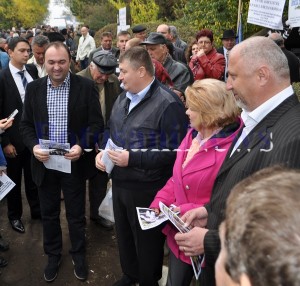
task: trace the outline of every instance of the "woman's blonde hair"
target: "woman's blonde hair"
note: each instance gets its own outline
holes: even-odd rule
[[[227,90],[224,82],[214,79],[204,79],[195,81],[192,85],[187,87],[185,94],[186,94],[186,101],[187,105],[191,110],[199,113],[198,122],[199,126],[210,128],[219,127],[223,127],[231,123],[235,122],[238,115],[240,111],[236,103],[236,101],[232,92]]]

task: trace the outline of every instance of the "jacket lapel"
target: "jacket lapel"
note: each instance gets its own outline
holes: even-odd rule
[[[70,118],[72,117],[71,115],[76,105],[77,100],[80,95],[81,88],[80,87],[80,86],[76,80],[75,75],[71,73],[70,74],[70,90],[69,94],[68,111],[68,123],[70,123]],[[81,96],[85,96],[83,93]]]
[[[268,114],[266,116],[246,137],[239,147],[240,152],[235,151],[231,157],[230,156],[232,150],[234,146],[236,141],[239,137],[233,142],[224,162],[222,165],[217,177],[221,175],[229,169],[238,161],[251,151],[254,147],[265,139],[268,134],[268,128],[272,127],[282,116],[285,113],[291,108],[300,103],[295,95],[292,95],[283,102],[276,108]],[[247,139],[247,144],[244,143]],[[245,149],[246,144],[247,146]]]
[[[6,78],[7,82],[7,86],[12,88],[11,93],[11,94],[15,94],[19,96],[16,97],[20,105],[23,106],[23,103],[18,89],[14,79],[9,68],[6,69],[7,76]]]
[[[45,77],[40,81],[40,85],[38,87],[37,95],[35,98],[36,102],[37,101],[36,105],[40,110],[41,111],[36,114],[40,114],[41,118],[40,117],[40,122],[45,123],[47,122],[48,124],[48,117],[47,98],[47,78],[49,77]]]

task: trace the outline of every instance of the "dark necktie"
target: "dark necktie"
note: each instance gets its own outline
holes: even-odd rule
[[[28,83],[26,78],[24,74],[24,71],[19,71],[18,74],[20,74],[23,86],[26,91],[26,89]]]

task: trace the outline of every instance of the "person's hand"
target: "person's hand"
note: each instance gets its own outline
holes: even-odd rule
[[[5,169],[0,169],[0,176],[3,176],[1,175],[6,174],[6,170],[6,166],[2,168],[5,168]]]
[[[205,54],[204,50],[202,49],[200,49],[197,53],[198,58],[199,57]]]
[[[101,151],[100,154],[99,152],[95,158],[95,164],[96,168],[104,172],[106,171],[106,167],[105,166],[102,162],[101,160],[104,153],[104,151]]]
[[[5,119],[1,119],[0,122],[0,129],[5,130],[10,127],[12,126],[14,118],[11,118],[7,120],[7,118],[3,118]]]
[[[155,213],[155,214],[157,217],[160,213],[160,209],[156,208],[152,208],[152,209]]]
[[[82,148],[78,145],[74,145],[69,151],[69,152],[65,154],[64,158],[72,161],[76,161],[81,157],[82,153]]]
[[[205,235],[208,230],[203,228],[197,227],[195,227],[187,233],[177,233],[175,236],[176,243],[178,244],[180,250],[183,251],[186,256],[193,256],[200,255],[204,253],[204,239]]]
[[[207,224],[207,219],[208,215],[207,211],[205,207],[200,207],[198,208],[197,208],[190,210],[184,214],[181,218],[185,223],[187,227],[190,226],[194,227],[196,226],[201,227],[205,227]]]
[[[48,161],[50,157],[49,153],[50,152],[46,150],[42,150],[40,146],[41,145],[35,145],[33,148],[33,154],[37,160],[41,161],[39,162],[44,162]]]
[[[17,154],[15,147],[11,144],[9,144],[3,148],[3,151],[6,157],[10,158],[14,158],[18,155]]]
[[[114,150],[108,150],[108,154],[110,158],[114,164],[120,167],[126,167],[128,166],[129,156],[129,152],[126,150],[112,151]]]

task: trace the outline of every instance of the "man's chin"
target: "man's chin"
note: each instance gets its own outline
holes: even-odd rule
[[[248,110],[248,108],[246,104],[241,101],[241,100],[236,98],[236,103],[238,107],[244,110]]]

